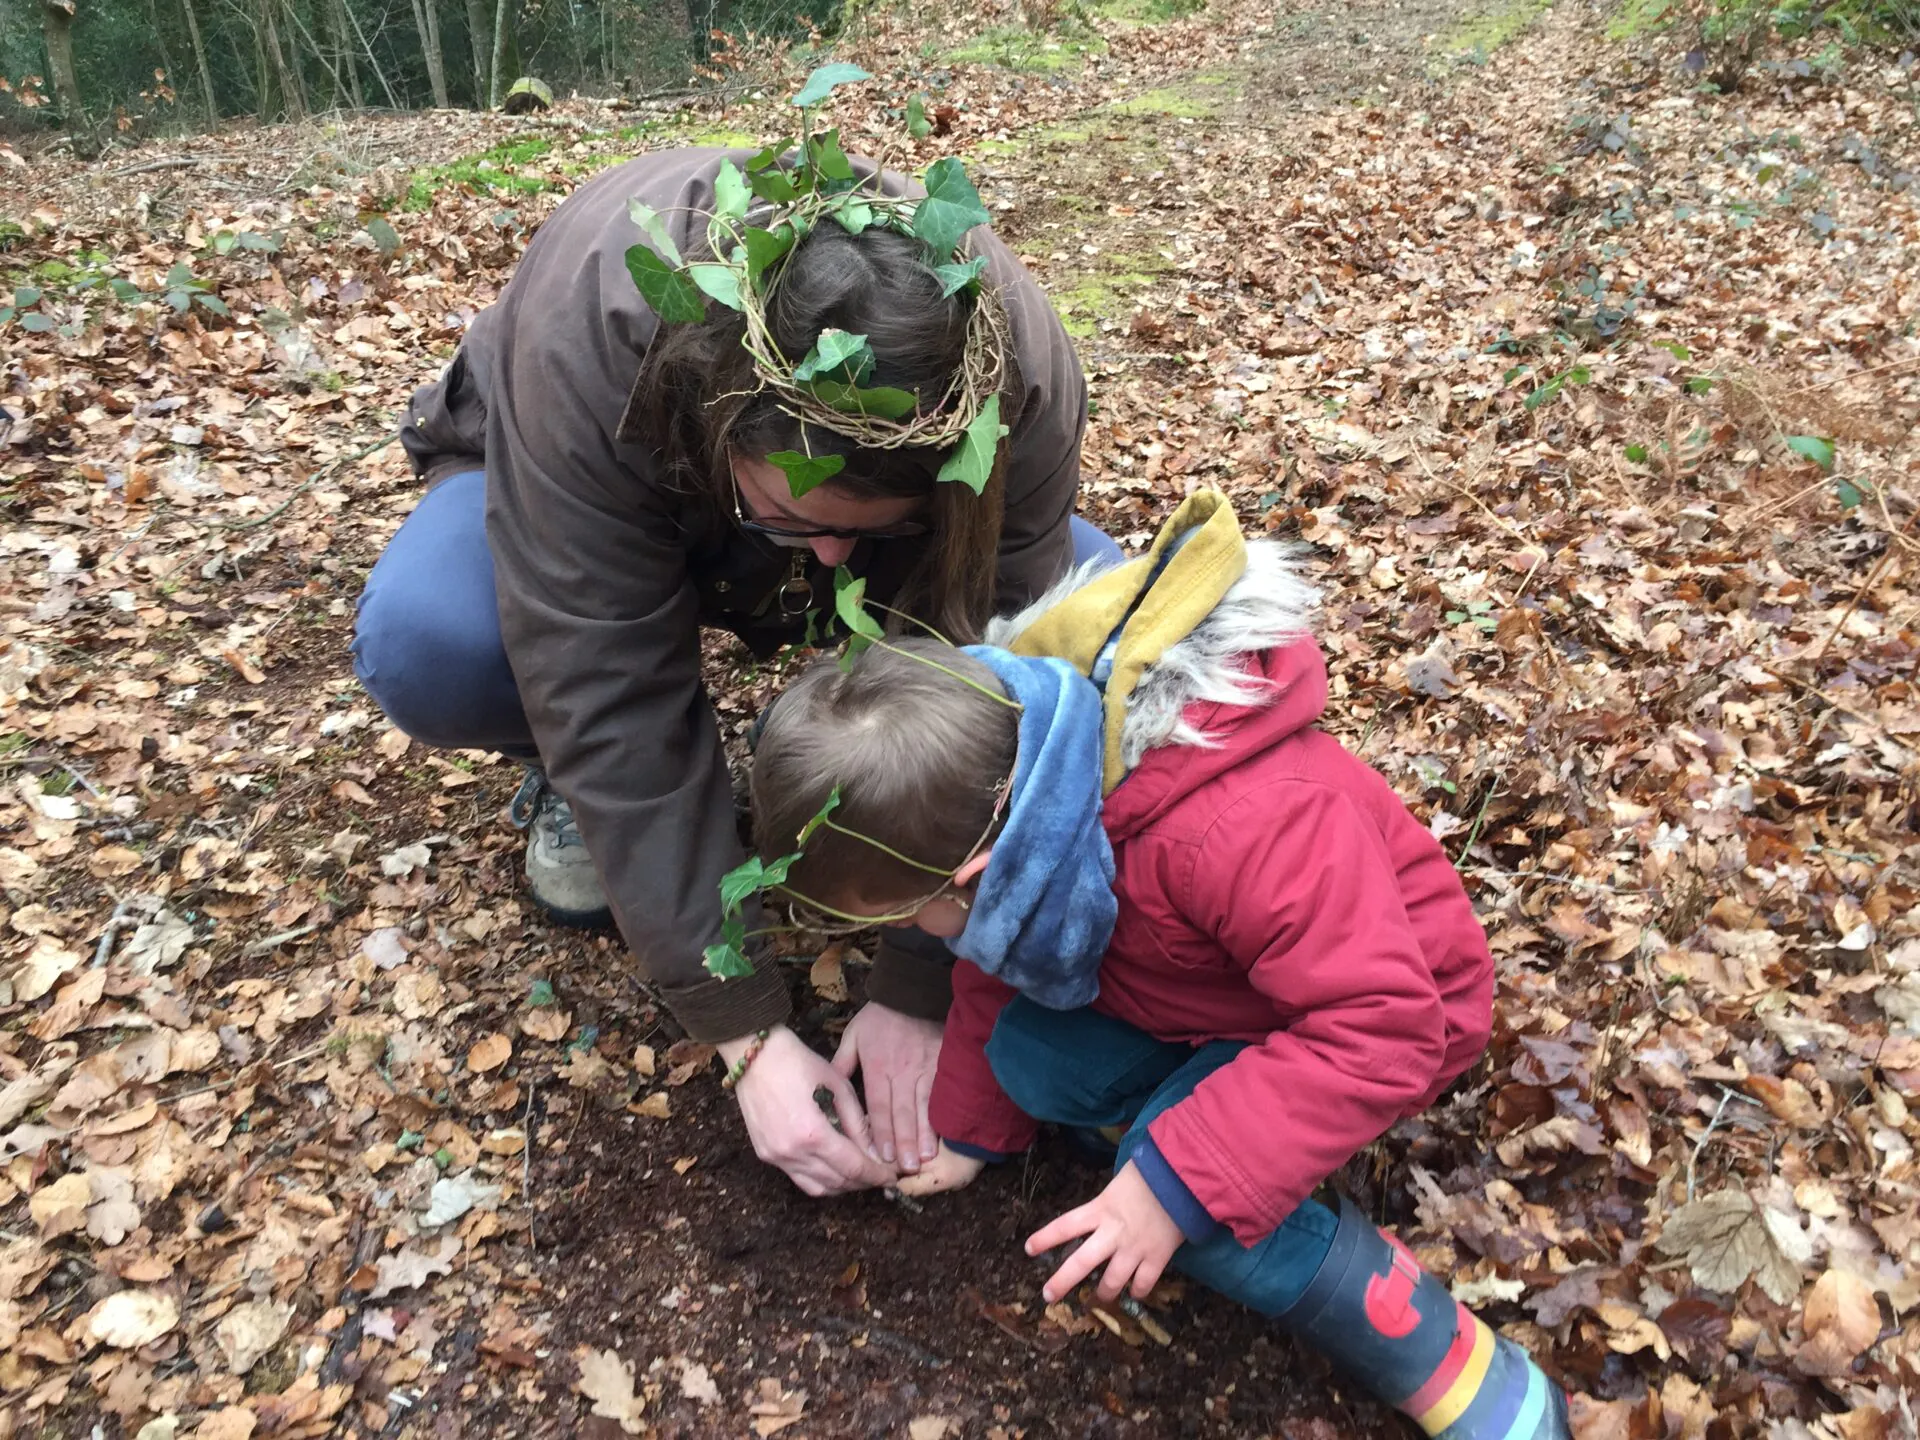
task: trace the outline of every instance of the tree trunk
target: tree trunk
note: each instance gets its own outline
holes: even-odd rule
[[[380,65],[377,57],[365,32],[349,4],[344,10],[347,19],[360,43],[361,50],[387,98],[389,106],[396,111],[404,109]]]
[[[205,100],[209,122],[218,120],[219,110],[206,49],[196,15],[195,0],[181,0],[191,38]]]
[[[511,17],[510,10],[510,0],[496,0],[492,53],[489,69],[489,108],[498,109],[503,102],[505,86],[503,76]]]
[[[419,30],[435,105],[442,109],[450,108],[436,6],[438,0],[412,0],[416,24]]]
[[[275,15],[279,7],[278,0],[270,0],[265,9],[265,42],[279,82],[283,111],[290,118],[303,118],[306,112],[303,92],[297,71],[298,55],[295,51],[293,66],[289,65],[287,54],[282,48]]]
[[[338,62],[336,77],[344,80],[348,99],[354,109],[365,109],[365,103],[356,62],[355,49],[347,12],[347,0],[331,0],[329,11],[329,35]]]
[[[55,94],[61,108],[63,121],[69,128],[79,129],[85,126],[85,114],[81,99],[71,41],[71,27],[74,16],[74,0],[43,0],[43,32]]]
[[[488,9],[486,0],[465,0],[475,79],[475,107],[482,109],[486,108],[489,94],[489,60],[491,52],[491,33],[488,22]]]

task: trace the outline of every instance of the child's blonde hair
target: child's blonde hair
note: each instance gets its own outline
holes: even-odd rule
[[[959,868],[982,843],[995,821],[997,799],[1012,770],[1017,749],[1018,711],[1000,699],[1005,690],[990,668],[951,646],[925,639],[897,639],[866,650],[844,674],[831,659],[806,670],[771,709],[754,757],[752,791],[755,847],[768,860],[794,852],[799,833],[839,788],[841,803],[806,842],[803,857],[788,874],[787,889],[840,909],[891,909],[938,890],[943,875]],[[929,868],[921,869],[886,854],[887,849]]]

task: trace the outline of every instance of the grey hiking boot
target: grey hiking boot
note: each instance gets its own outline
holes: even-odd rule
[[[596,928],[612,924],[611,909],[593,862],[576,827],[571,807],[550,785],[543,770],[529,764],[522,784],[510,804],[509,815],[515,827],[528,832],[526,871],[532,896],[556,923],[579,928]]]

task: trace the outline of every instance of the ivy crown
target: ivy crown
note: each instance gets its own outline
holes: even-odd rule
[[[807,427],[816,425],[869,449],[946,448],[949,452],[937,478],[983,492],[1007,426],[1001,423],[999,392],[1007,373],[1007,321],[995,289],[983,280],[988,257],[971,253],[969,233],[991,219],[959,159],[945,156],[925,168],[923,197],[889,195],[879,189],[878,172],[862,178],[842,149],[839,129],[814,131],[813,110],[841,86],[873,78],[857,66],[841,63],[818,68],[791,102],[802,110],[798,138],[769,145],[740,165],[725,157],[715,177],[713,210],[707,214],[708,259],[686,260],[658,211],[634,200],[629,215],[646,238],[624,256],[633,280],[662,324],[694,324],[706,319],[713,303],[737,312],[745,322],[742,343],[754,361],[755,392],[772,391],[781,409]],[[945,295],[964,294],[972,299],[962,361],[937,399],[890,386],[870,384],[877,361],[867,336],[826,328],[802,357],[784,355],[768,328],[766,300],[788,257],[805,236],[830,221],[855,236],[877,227],[915,238]],[[833,458],[790,449],[767,457],[784,471],[795,498],[826,482],[841,468]]]

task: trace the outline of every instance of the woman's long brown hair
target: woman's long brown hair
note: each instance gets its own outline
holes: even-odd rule
[[[815,425],[803,428],[765,392],[755,392],[752,362],[741,343],[744,326],[738,314],[717,304],[704,323],[661,327],[642,365],[622,431],[655,451],[665,482],[705,496],[724,515],[732,502],[729,450],[754,459],[785,449],[842,456],[847,464],[828,486],[855,498],[912,498],[927,503],[931,536],[924,560],[892,603],[962,643],[977,638],[992,610],[1004,500],[1004,442],[983,493],[937,479],[946,449],[871,450]],[[876,227],[852,236],[836,224],[825,223],[797,244],[770,286],[766,303],[769,326],[781,353],[797,363],[827,327],[867,336],[876,361],[869,385],[898,387],[937,400],[961,363],[971,296],[945,296],[915,239]],[[1014,426],[1023,388],[1010,345],[1001,395],[1002,422]]]

